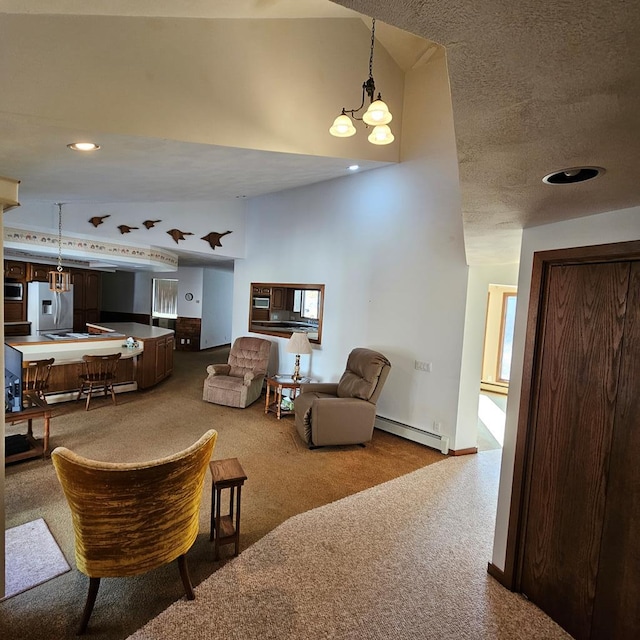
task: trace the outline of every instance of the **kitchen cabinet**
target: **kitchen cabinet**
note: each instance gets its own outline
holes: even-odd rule
[[[26,277],[26,263],[17,261],[6,260],[4,266],[4,272],[5,278],[8,278],[21,281],[25,281]]]
[[[85,331],[86,323],[95,323],[100,321],[101,281],[101,274],[97,271],[78,269],[70,269],[71,281],[73,285],[74,315],[73,330],[80,332]]]
[[[4,260],[4,271],[5,279],[9,281],[18,282],[22,283],[22,300],[4,300],[4,320],[6,323],[11,322],[26,322],[26,304],[27,300],[26,289],[26,263],[17,261]]]
[[[173,369],[173,354],[175,343],[174,334],[155,338],[143,339],[144,349],[138,374],[138,386],[142,389],[151,387],[160,382],[170,375]]]
[[[277,310],[285,310],[285,289],[282,287],[274,287],[271,291],[271,303],[270,308],[272,311]]]
[[[38,264],[32,263],[27,263],[27,271],[26,278],[29,283],[34,281],[41,282],[48,282],[49,276],[49,272],[57,267],[53,265]]]

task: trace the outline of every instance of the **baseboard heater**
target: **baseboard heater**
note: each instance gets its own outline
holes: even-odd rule
[[[443,454],[447,454],[449,450],[449,438],[443,435],[431,433],[427,431],[413,427],[397,421],[380,416],[376,416],[375,427],[382,430],[428,446],[432,448],[440,450]]]

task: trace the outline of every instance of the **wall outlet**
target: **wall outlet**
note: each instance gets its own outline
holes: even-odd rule
[[[414,363],[414,368],[419,371],[427,372],[431,372],[432,370],[432,364],[431,362],[427,362],[415,360]]]
[[[436,434],[440,435],[442,432],[442,427],[441,423],[437,421],[433,421],[432,428],[433,433]]]

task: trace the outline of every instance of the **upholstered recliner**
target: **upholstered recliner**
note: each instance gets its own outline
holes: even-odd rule
[[[294,401],[295,420],[297,431],[304,441],[312,448],[329,445],[362,444],[371,440],[373,433],[376,411],[376,404],[391,367],[389,360],[383,355],[370,349],[356,348],[349,355],[345,372],[338,383],[311,383],[302,385],[300,394]]]
[[[214,403],[239,408],[244,408],[255,402],[259,398],[267,371],[272,343],[268,340],[252,337],[240,337],[235,340],[230,352],[227,364],[214,364],[207,367],[208,377],[204,380],[203,400]]]
[[[124,577],[138,575],[177,559],[184,588],[188,599],[195,597],[186,562],[186,554],[195,541],[199,531],[199,513],[206,472],[217,438],[216,430],[209,430],[195,443],[183,451],[163,458],[141,463],[111,463],[87,459],[63,447],[54,448],[51,458],[71,511],[75,538],[76,568],[90,578],[89,591],[78,633],[85,633],[102,577]]]

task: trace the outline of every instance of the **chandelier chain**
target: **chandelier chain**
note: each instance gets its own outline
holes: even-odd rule
[[[375,18],[372,19],[371,43],[370,49],[369,70],[369,77],[372,78],[373,60],[374,51],[375,37]]]
[[[58,262],[57,271],[61,273],[63,271],[62,264],[61,252],[62,234],[62,203],[57,203],[58,209]]]

